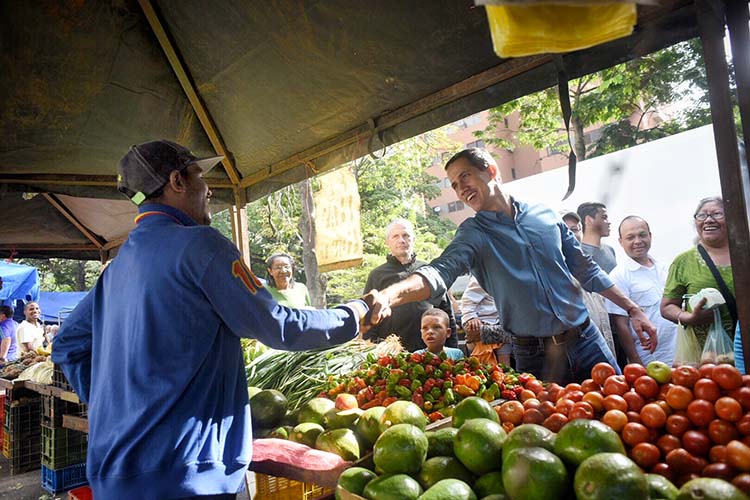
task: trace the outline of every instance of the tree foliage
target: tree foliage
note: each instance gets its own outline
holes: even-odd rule
[[[86,261],[53,258],[49,259],[19,259],[18,263],[36,267],[40,278],[40,289],[44,291],[59,291],[63,292],[76,291],[85,291],[94,286],[102,268],[101,264],[97,261]]]
[[[700,41],[695,39],[662,50],[574,80],[569,81],[569,93],[572,111],[571,128],[573,147],[579,159],[603,154],[709,123],[706,80]],[[557,91],[556,86],[501,105],[490,111],[490,126],[476,135],[487,142],[512,150],[518,144],[541,149],[567,142]],[[684,105],[684,109],[675,116],[674,120],[659,123],[655,128],[645,129],[645,122],[661,107],[679,102]],[[603,124],[601,138],[586,145],[584,139],[584,129],[598,124]],[[504,130],[504,118],[516,112],[520,115],[520,127],[509,134]],[[629,123],[631,116],[642,117],[634,124]]]

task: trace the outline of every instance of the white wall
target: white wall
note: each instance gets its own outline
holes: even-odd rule
[[[618,242],[617,228],[622,219],[629,215],[638,215],[649,222],[653,236],[651,255],[668,265],[675,255],[693,246],[696,234],[692,216],[700,198],[721,194],[712,127],[709,125],[625,150],[581,162],[577,166],[576,187],[572,195],[565,201],[560,201],[567,189],[567,166],[504,184],[505,190],[520,200],[542,202],[557,210],[565,209],[575,211],[579,204],[588,201],[597,201],[607,204],[612,234],[603,240],[618,252],[618,261],[624,254]]]

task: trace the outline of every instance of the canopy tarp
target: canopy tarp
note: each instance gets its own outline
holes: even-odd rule
[[[85,297],[88,292],[40,292],[39,304],[42,312],[42,317],[44,322],[57,322],[61,319],[64,319],[68,313],[72,311],[79,302]]]
[[[33,2],[9,0],[0,3],[0,122],[0,203],[13,204],[13,219],[3,218],[12,236],[0,233],[0,254],[90,258],[106,254],[122,237],[128,227],[99,223],[108,217],[104,203],[59,218],[69,205],[48,198],[27,202],[16,193],[43,193],[87,198],[122,199],[115,189],[116,163],[130,145],[156,138],[172,139],[190,146],[197,155],[219,153],[228,156],[222,168],[214,168],[208,179],[217,201],[243,203],[381,148],[510,100],[555,85],[562,67],[569,78],[579,77],[698,35],[694,1],[668,0],[638,7],[638,25],[631,36],[562,56],[544,55],[502,60],[494,54],[484,7],[475,7],[471,0],[441,0],[426,2],[339,0],[290,2],[286,1],[117,0],[113,2]],[[38,218],[44,217],[49,239],[58,242],[55,248],[35,233]],[[113,211],[121,216],[126,210],[120,205]],[[94,219],[82,222],[85,213]]]
[[[0,261],[0,277],[2,277],[2,289],[0,289],[0,303],[7,305],[14,305],[16,300],[33,301],[39,301],[39,278],[37,269],[35,267],[11,263]]]

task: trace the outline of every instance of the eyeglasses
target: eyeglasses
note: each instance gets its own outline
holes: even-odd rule
[[[722,220],[726,217],[725,216],[724,212],[715,212],[713,213],[699,213],[694,216],[695,219],[699,221],[706,221],[709,216],[713,219],[717,221]]]

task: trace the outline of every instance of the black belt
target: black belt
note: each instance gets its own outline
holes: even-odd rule
[[[512,339],[512,344],[520,346],[529,346],[538,345],[543,342],[546,343],[552,343],[556,345],[564,344],[573,340],[576,340],[580,335],[580,333],[588,327],[590,323],[590,318],[587,317],[583,323],[577,326],[567,329],[560,334],[547,337],[520,337],[514,336]]]

